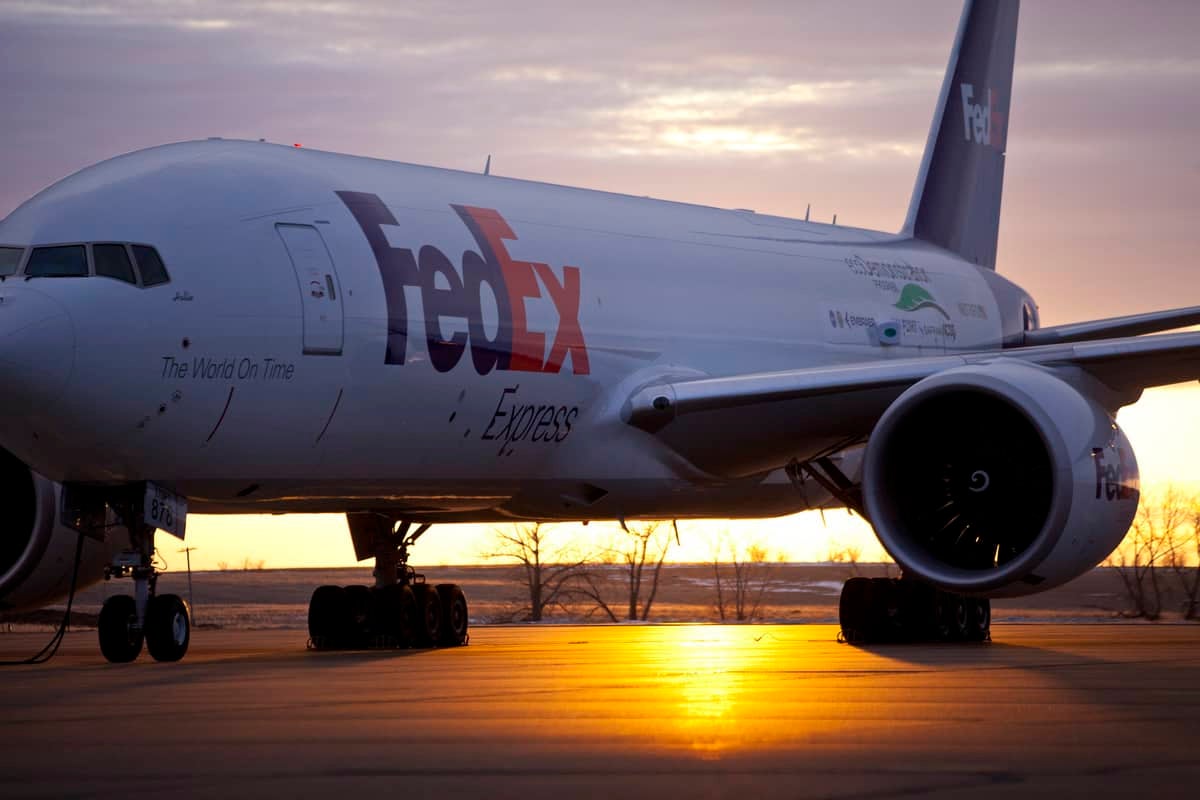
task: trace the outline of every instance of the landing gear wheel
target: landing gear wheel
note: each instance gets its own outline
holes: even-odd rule
[[[971,601],[967,598],[957,595],[943,592],[937,597],[938,631],[941,640],[954,642],[967,640],[969,624],[969,618],[968,605]]]
[[[344,586],[344,596],[348,613],[345,622],[344,634],[346,639],[344,646],[359,648],[366,646],[369,642],[371,634],[371,623],[375,615],[374,611],[375,599],[370,589],[362,585]]]
[[[845,581],[839,607],[842,640],[854,644],[871,644],[885,642],[917,642],[921,641],[970,642],[990,641],[990,600],[973,598],[941,590],[917,580],[855,577]]]
[[[870,602],[871,582],[869,578],[855,577],[844,582],[839,604],[839,619],[843,636],[847,642],[856,643],[870,641],[871,627],[871,606]]]
[[[416,645],[422,647],[433,647],[438,643],[441,631],[442,615],[441,603],[437,591],[431,584],[417,583],[412,586],[416,598],[417,610],[417,616]]]
[[[176,662],[183,658],[187,651],[190,643],[190,609],[182,598],[174,594],[162,594],[150,599],[147,611],[144,637],[147,649],[154,660],[161,662]]]
[[[310,600],[308,615],[308,623],[309,637],[313,648],[318,650],[335,649],[339,646],[347,628],[349,615],[346,605],[344,589],[339,586],[326,585],[317,587]]]
[[[950,598],[939,590],[934,597],[932,607],[932,631],[934,638],[940,641],[950,641],[954,630],[953,615],[954,610],[951,603],[947,602]]]
[[[965,640],[972,642],[984,642],[990,640],[990,599],[969,598],[967,602],[968,622]]]
[[[383,638],[383,645],[403,648],[412,646],[415,642],[418,623],[418,611],[416,598],[411,585],[391,584],[377,589],[375,600],[376,621],[372,626],[376,636]]]
[[[467,639],[469,621],[468,616],[468,610],[465,594],[457,584],[439,584],[436,588],[442,610],[441,628],[438,640],[438,645],[446,647],[464,645]]]
[[[100,649],[106,660],[112,663],[128,663],[134,661],[141,652],[144,640],[143,631],[137,627],[136,605],[133,597],[128,595],[115,595],[106,600],[99,615],[98,630]]]

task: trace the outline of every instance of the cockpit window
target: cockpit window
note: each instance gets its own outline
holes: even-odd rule
[[[11,276],[15,273],[19,265],[24,252],[23,248],[9,247],[0,247],[0,276]]]
[[[141,274],[143,286],[149,287],[169,282],[169,276],[163,263],[156,250],[152,247],[141,245],[133,245],[132,247],[138,268]]]
[[[120,244],[94,244],[93,249],[93,257],[96,275],[112,278],[136,285],[137,281],[129,256],[124,245]]]
[[[34,248],[24,270],[27,277],[86,277],[89,272],[84,244],[60,246]]]

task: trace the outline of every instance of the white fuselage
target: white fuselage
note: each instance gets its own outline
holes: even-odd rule
[[[1019,329],[1024,294],[994,275],[934,248],[886,234],[760,215],[255,143],[217,140],[170,145],[113,159],[69,177],[29,201],[0,224],[0,245],[124,242],[154,245],[170,273],[170,282],[147,289],[105,277],[8,279],[0,287],[0,373],[14,399],[0,424],[0,444],[53,480],[96,482],[152,480],[173,486],[200,512],[395,510],[409,517],[461,521],[512,518],[566,519],[775,515],[829,501],[822,493],[804,498],[777,472],[731,483],[704,474],[622,419],[622,407],[636,388],[671,377],[725,375],[994,348]],[[800,459],[824,451],[837,442],[796,442]]]

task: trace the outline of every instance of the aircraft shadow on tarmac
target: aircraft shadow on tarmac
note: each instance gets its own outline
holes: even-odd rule
[[[1130,722],[1139,721],[1171,726],[1188,736],[1195,736],[1200,720],[1188,717],[1152,715],[1144,709],[1159,707],[1165,697],[1194,685],[1199,666],[1193,658],[1179,653],[1193,653],[1194,637],[1186,626],[1181,626],[1180,649],[1169,649],[1171,642],[1156,641],[1154,646],[1132,644],[1133,652],[1123,651],[1129,657],[1107,658],[1100,654],[1078,652],[1084,648],[1076,639],[1037,645],[995,641],[975,645],[949,644],[893,644],[849,645],[912,671],[945,673],[950,677],[957,669],[977,674],[989,671],[1021,673],[1027,681],[1046,681],[1059,688],[1067,702],[1080,702],[1099,708]],[[1137,641],[1138,626],[1130,626],[1130,638]],[[1096,642],[1087,644],[1088,650],[1101,645]],[[1108,626],[1098,626],[1107,632],[1113,630]]]

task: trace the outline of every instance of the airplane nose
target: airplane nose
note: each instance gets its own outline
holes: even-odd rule
[[[75,346],[74,328],[66,309],[55,299],[35,289],[14,285],[10,281],[8,285],[0,284],[0,405],[8,415],[19,416],[48,411],[61,397],[74,366]]]

